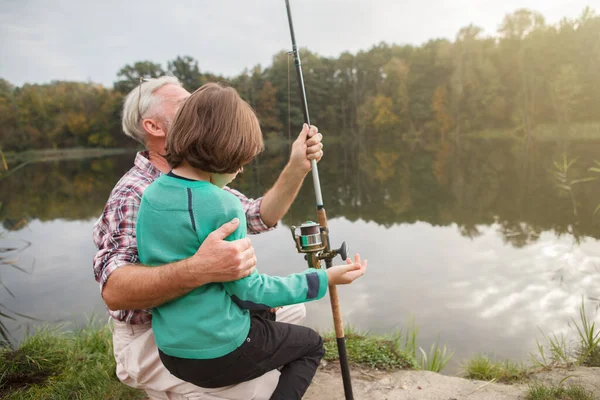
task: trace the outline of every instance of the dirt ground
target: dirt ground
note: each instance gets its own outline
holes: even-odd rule
[[[536,381],[558,384],[568,376],[563,385],[578,383],[600,397],[600,368],[580,368],[569,370],[559,369],[535,374],[528,383],[513,385],[508,385],[476,381],[424,371],[399,371],[389,373],[364,369],[359,367],[353,367],[351,372],[354,397],[357,400],[367,399],[396,400],[480,400],[484,399],[495,400],[509,400],[524,399],[527,388],[530,383]],[[320,367],[314,380],[304,398],[306,400],[345,400],[341,376],[338,364],[331,363]]]

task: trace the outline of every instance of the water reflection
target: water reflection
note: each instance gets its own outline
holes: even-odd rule
[[[77,220],[94,218],[98,217],[111,190],[122,174],[132,167],[134,154],[130,153],[126,155],[92,159],[33,163],[0,181],[0,202],[2,206],[0,210],[0,219],[6,229],[12,229],[23,220],[29,220],[38,219],[42,221],[48,221],[56,219]]]
[[[4,293],[0,293],[0,303],[15,311],[44,322],[62,322],[69,321],[84,322],[93,314],[104,317],[104,307],[99,294],[98,284],[94,280],[91,262],[95,249],[91,239],[91,228],[94,220],[70,221],[58,219],[53,221],[45,222],[37,220],[31,222],[27,228],[10,234],[15,239],[27,238],[33,244],[20,255],[20,265],[27,265],[30,273],[24,274],[16,270],[3,270],[2,278],[5,285],[9,287],[14,296],[8,296]],[[34,323],[29,319],[20,318],[15,321],[5,321],[15,339],[21,338]]]
[[[593,214],[600,201],[600,182],[591,181],[572,186],[568,193],[556,178],[554,161],[562,162],[565,157],[573,162],[569,170],[569,182],[580,181],[592,177],[588,169],[595,166],[595,141],[571,141],[567,152],[563,143],[547,141],[537,143],[524,155],[518,140],[465,140],[459,148],[454,145],[446,144],[430,149],[411,149],[409,145],[393,149],[388,147],[347,155],[348,151],[331,151],[319,166],[325,203],[331,217],[343,217],[351,221],[360,219],[388,227],[394,224],[424,221],[436,226],[457,225],[462,235],[473,238],[479,235],[478,225],[499,224],[502,238],[517,247],[536,241],[541,233],[550,230],[559,235],[568,233],[577,238],[588,236],[600,238],[600,229]],[[23,219],[53,220],[58,218],[72,220],[97,218],[110,191],[119,178],[132,165],[134,154],[129,155],[79,161],[63,161],[33,164],[2,181],[0,219],[6,228]],[[287,147],[271,145],[271,149],[264,154],[232,184],[249,196],[260,196],[274,181],[287,159]],[[312,182],[307,180],[292,211],[283,221],[292,224],[304,219],[314,219]],[[331,142],[330,148],[339,145]]]
[[[2,278],[2,271],[15,270],[25,274],[31,275],[33,269],[25,268],[20,265],[20,254],[28,248],[32,243],[24,240],[6,239],[0,233],[0,291],[14,299],[15,295],[6,284]],[[18,317],[33,320],[31,317],[20,313],[8,307],[4,302],[0,302],[0,345],[6,345],[11,343],[12,336],[9,329],[6,324],[6,321],[16,321]]]
[[[591,176],[588,169],[595,164],[594,141],[536,142],[526,151],[519,140],[464,140],[459,147],[446,143],[430,149],[407,145],[371,146],[370,151],[353,152],[353,145],[327,144],[331,149],[320,165],[324,198],[330,220],[333,245],[345,240],[371,262],[370,273],[351,287],[340,287],[340,296],[345,320],[364,330],[389,333],[404,326],[414,315],[426,346],[439,336],[457,353],[456,361],[472,353],[491,350],[504,357],[520,358],[533,348],[539,328],[557,332],[566,329],[569,318],[575,316],[582,297],[600,299],[600,231],[594,212],[600,200],[600,182],[590,180],[574,185],[573,181]],[[133,155],[30,165],[0,183],[0,217],[6,230],[22,219],[30,221],[28,226],[10,234],[11,238],[30,241],[32,245],[22,255],[35,260],[36,271],[30,275],[2,270],[2,281],[15,296],[0,292],[0,303],[44,321],[85,320],[85,315],[105,313],[96,283],[93,279],[91,230],[114,184],[133,163]],[[315,218],[313,190],[309,179],[278,230],[253,238],[262,271],[279,275],[305,268],[303,258],[296,253],[287,226]],[[273,183],[287,158],[287,146],[267,145],[267,152],[232,185],[250,196],[258,196]],[[308,304],[308,325],[325,329],[331,328],[331,312],[327,301]],[[571,193],[557,184],[554,162],[566,159],[574,161],[567,170]],[[22,320],[8,326],[19,338],[29,322]]]

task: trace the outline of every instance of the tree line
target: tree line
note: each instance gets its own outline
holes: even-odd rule
[[[587,7],[578,18],[561,20],[558,24],[548,24],[540,13],[523,9],[505,16],[495,36],[484,36],[482,28],[472,25],[462,28],[453,40],[435,39],[418,46],[381,43],[368,50],[353,54],[346,52],[337,57],[325,57],[302,49],[303,68],[312,122],[333,137],[342,138],[365,150],[385,142],[392,145],[396,142],[440,146],[447,142],[459,144],[465,135],[495,131],[508,132],[529,140],[537,127],[545,125],[565,126],[600,122],[600,16]],[[149,61],[140,61],[123,67],[118,73],[112,89],[91,83],[55,81],[49,84],[26,84],[18,88],[0,78],[0,147],[5,151],[21,151],[31,149],[75,147],[119,147],[136,145],[121,133],[120,118],[123,96],[137,84],[140,77],[155,77],[170,73],[179,78],[187,90],[192,91],[208,81],[222,81],[236,88],[258,113],[265,137],[288,138],[288,122],[297,129],[302,122],[301,106],[296,92],[297,84],[293,64],[284,50],[273,56],[271,66],[259,66],[230,78],[201,71],[197,60],[190,56],[178,56],[165,66]],[[288,104],[288,86],[292,91]]]

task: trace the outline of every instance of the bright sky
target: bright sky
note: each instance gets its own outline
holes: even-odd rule
[[[63,80],[93,81],[110,86],[115,81],[117,71],[126,64],[142,60],[149,60],[164,65],[178,55],[190,55],[199,61],[201,71],[233,76],[257,64],[269,65],[275,52],[291,48],[284,0],[173,0],[169,1],[147,0],[0,0],[0,77],[17,85]],[[453,39],[460,28],[473,23],[484,28],[486,35],[494,34],[504,15],[520,8],[527,8],[541,12],[549,23],[557,23],[562,17],[577,18],[587,5],[600,12],[600,0],[302,0],[290,0],[298,45],[326,56],[338,56],[341,52],[365,50],[380,42],[418,45],[430,39],[442,37]]]

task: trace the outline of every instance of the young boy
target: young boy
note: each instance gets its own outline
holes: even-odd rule
[[[324,270],[311,269],[284,277],[272,277],[254,272],[246,278],[231,282],[206,284],[177,299],[153,309],[153,330],[161,359],[166,368],[176,377],[202,387],[213,388],[232,385],[258,377],[271,370],[282,367],[279,382],[271,399],[300,399],[309,386],[324,353],[321,337],[312,329],[268,320],[256,315],[251,316],[249,310],[263,310],[320,299],[325,295],[328,284],[349,284],[363,274],[367,263],[357,255],[354,262]],[[140,206],[137,223],[138,254],[142,263],[149,266],[159,265],[187,258],[194,254],[207,235],[227,221],[239,217],[240,227],[227,239],[235,240],[246,236],[246,219],[240,202],[235,196],[222,189],[263,149],[263,142],[259,123],[251,107],[241,99],[235,90],[212,83],[203,86],[192,94],[180,108],[167,139],[166,158],[173,169],[153,182],[145,191]]]

